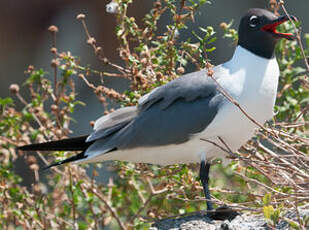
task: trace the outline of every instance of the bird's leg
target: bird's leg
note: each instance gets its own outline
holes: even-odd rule
[[[205,161],[206,160],[202,160],[200,166],[200,178],[203,188],[204,194],[206,199],[207,211],[211,211],[213,210],[213,206],[211,201],[211,197],[210,195],[208,181],[209,181],[209,177],[210,163]]]
[[[214,220],[225,220],[227,219],[231,221],[233,219],[238,215],[238,213],[227,206],[225,205],[214,210],[213,207],[209,190],[209,183],[208,185],[209,179],[209,172],[211,164],[210,163],[205,161],[206,160],[202,160],[200,166],[200,179],[202,183],[203,187],[204,194],[206,199],[207,211],[207,217],[208,217]]]

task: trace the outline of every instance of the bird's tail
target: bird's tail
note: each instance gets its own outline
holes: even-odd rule
[[[60,140],[56,141],[51,141],[43,143],[31,144],[18,147],[19,150],[26,151],[83,151],[87,149],[93,142],[86,142],[88,135],[87,136],[83,136],[65,139]]]
[[[42,168],[41,170],[45,170],[55,166],[57,166],[67,163],[76,161],[82,159],[86,158],[87,156],[83,153],[85,153],[84,151],[78,154],[73,156],[61,161],[55,162]]]
[[[87,136],[83,136],[72,138],[64,139],[56,141],[53,141],[42,143],[26,145],[18,147],[19,150],[26,151],[82,151],[82,152],[78,154],[61,161],[53,163],[42,169],[44,170],[52,167],[71,162],[79,160],[88,157],[84,155],[85,151],[93,142],[86,142],[88,135]]]

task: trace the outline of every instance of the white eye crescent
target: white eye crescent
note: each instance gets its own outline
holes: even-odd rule
[[[256,27],[259,23],[259,18],[255,15],[254,15],[250,17],[249,22],[249,26],[252,27]]]

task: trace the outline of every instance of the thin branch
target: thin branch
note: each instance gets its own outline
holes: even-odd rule
[[[96,44],[96,40],[91,36],[87,27],[87,25],[85,21],[85,15],[81,14],[77,16],[77,19],[81,21],[83,27],[87,38],[87,42],[93,49],[95,54],[98,58],[103,64],[112,66],[113,67],[123,74],[126,75],[130,73],[130,71],[120,66],[110,62],[106,57],[102,55],[102,48],[97,46]]]
[[[72,174],[71,167],[68,167],[69,173],[69,178],[70,186],[69,186],[72,198],[71,196],[71,200],[72,209],[73,223],[73,229],[77,229],[77,225],[76,210],[76,205],[74,201],[74,196],[73,183]]]
[[[306,56],[304,49],[304,47],[302,43],[300,34],[298,29],[297,29],[295,24],[289,13],[288,13],[286,9],[283,1],[280,1],[280,5],[284,12],[287,16],[293,27],[294,31],[296,35],[296,38],[298,42],[299,46],[300,47],[304,62],[306,66],[307,70],[307,75],[309,72],[309,63]]]
[[[56,96],[57,102],[59,99],[58,100],[57,90],[57,83],[58,85],[57,78],[57,71],[58,65],[56,64],[57,60],[56,61],[57,55],[55,51],[56,51],[56,33],[58,32],[58,28],[55,26],[53,25],[49,27],[48,30],[51,34],[52,36],[52,46],[51,50],[53,54],[54,58],[52,61],[52,67],[54,70],[54,95]]]
[[[239,108],[240,111],[252,122],[260,128],[266,132],[276,137],[278,137],[275,133],[271,132],[264,127],[264,126],[259,123],[251,116],[246,112],[238,102],[238,101],[233,98],[220,84],[213,76],[207,76],[212,78],[219,88],[219,90],[222,94],[224,96],[232,103]]]
[[[117,222],[119,226],[122,230],[126,230],[127,229],[123,222],[121,220],[116,211],[109,203],[102,194],[101,194],[94,188],[90,187],[88,188],[84,186],[86,185],[80,185],[83,187],[88,190],[89,190],[101,200],[105,205]]]

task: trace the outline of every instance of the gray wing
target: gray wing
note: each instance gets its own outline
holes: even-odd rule
[[[224,99],[224,98],[217,90],[217,86],[211,78],[207,77],[205,71],[200,71],[186,75],[156,89],[141,99],[138,108],[138,114],[131,121],[108,138],[108,140],[104,139],[97,140],[86,152],[87,155],[102,153],[115,149],[128,149],[146,146],[159,146],[173,144],[177,144],[185,142],[191,138],[191,136],[204,130],[212,121],[216,115],[218,110]]]
[[[134,106],[129,106],[131,107],[126,107],[118,109],[115,111],[96,120],[94,127],[94,132],[89,135],[86,141],[87,142],[93,141],[102,138],[104,138],[119,130],[125,126],[132,120],[136,117],[137,113],[137,108]]]
[[[192,101],[198,98],[206,98],[212,95],[216,90],[217,86],[210,77],[208,77],[205,69],[200,71],[184,75],[183,76],[172,81],[165,85],[155,89],[150,93],[146,95],[140,99],[138,107],[140,111],[146,110],[150,107],[155,103],[160,102],[160,107],[163,111],[170,106],[173,102],[179,99],[182,99],[186,101]]]
[[[212,94],[205,98],[197,98],[192,101],[186,101],[183,99],[176,100],[167,108],[163,110],[162,109],[159,103],[154,104],[117,133],[115,135],[110,141],[115,143],[115,147],[119,149],[126,149],[150,146],[159,146],[173,144],[179,144],[188,141],[193,135],[202,131],[210,124],[216,115],[221,103],[224,99],[221,94]]]

